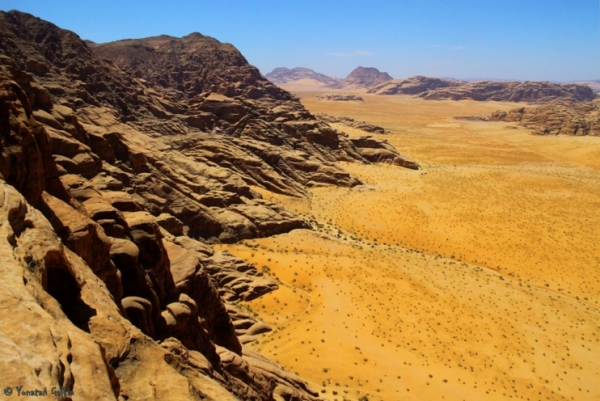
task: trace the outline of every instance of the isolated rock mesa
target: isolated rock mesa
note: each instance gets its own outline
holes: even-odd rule
[[[582,136],[600,136],[600,102],[597,100],[590,102],[577,103],[563,102],[559,102],[542,105],[535,107],[522,107],[513,109],[507,112],[503,111],[497,111],[488,115],[456,117],[463,120],[516,122],[520,125],[530,130],[536,135],[559,135]]]
[[[428,100],[460,100],[469,99],[479,101],[499,101],[537,103],[547,103],[559,100],[574,102],[592,101],[596,96],[593,90],[586,85],[572,84],[557,84],[549,82],[496,82],[490,81],[466,82],[455,80],[417,76],[403,80],[395,80],[383,83],[370,89],[369,92],[384,95],[393,95],[402,94],[413,95]]]
[[[335,185],[351,187],[361,183],[334,163],[340,160],[368,163],[379,155],[394,149],[374,142],[351,140],[305,110],[297,100],[262,77],[234,47],[195,33],[180,39],[164,36],[99,45],[83,42],[77,35],[23,12],[0,12],[0,202],[1,304],[0,321],[5,357],[0,362],[0,376],[31,388],[62,386],[75,392],[73,399],[140,400],[318,400],[320,395],[298,377],[243,346],[269,328],[236,308],[231,301],[252,299],[276,289],[278,285],[242,259],[214,250],[208,243],[272,235],[308,226],[301,218],[277,204],[262,199],[255,187],[291,196],[307,196],[306,186]]]
[[[383,95],[395,95],[399,94],[412,95],[417,95],[441,88],[455,87],[465,83],[457,80],[439,78],[435,78],[423,76],[416,76],[406,79],[396,79],[382,83],[371,88],[368,92]]]

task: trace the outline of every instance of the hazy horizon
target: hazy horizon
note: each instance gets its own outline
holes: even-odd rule
[[[508,82],[513,81],[546,81],[560,83],[591,82],[595,82],[600,83],[600,79],[591,78],[589,79],[554,80],[533,80],[510,78],[500,78],[487,76],[483,77],[470,77],[458,78],[451,76],[437,76],[421,74],[416,74],[409,76],[405,76],[399,77],[393,76],[394,79],[404,79],[416,76],[427,76],[445,79],[458,79],[469,82],[484,81],[484,80]],[[285,66],[280,66],[268,71],[261,71],[262,74],[265,75],[273,71],[274,69],[283,67],[292,70],[296,68],[307,68],[317,73],[323,73],[304,66],[297,66],[293,67]],[[347,78],[348,74],[344,76],[334,76],[327,74],[323,74],[332,78],[341,79]],[[358,65],[354,68],[362,67],[366,68],[373,67],[377,68],[376,66],[366,65]],[[387,71],[383,71],[378,68],[381,72],[389,72]]]
[[[198,32],[232,44],[264,74],[278,67],[304,67],[341,79],[358,66],[375,67],[398,79],[418,75],[472,79],[573,81],[600,79],[600,3],[596,0],[582,0],[575,2],[551,1],[490,1],[456,0],[419,2],[415,1],[368,3],[355,0],[322,2],[312,1],[292,2],[254,1],[147,3],[139,1],[118,2],[113,0],[84,2],[35,0],[26,2],[6,0],[0,8],[4,11],[15,9],[32,14],[78,34],[81,38],[100,43],[131,38],[140,38],[164,34],[179,37]]]

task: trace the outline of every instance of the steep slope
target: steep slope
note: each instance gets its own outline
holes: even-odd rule
[[[335,85],[339,83],[340,79],[332,77],[319,73],[307,68],[298,67],[291,69],[284,67],[279,67],[264,76],[271,82],[277,84],[281,84],[292,83],[303,80],[311,80],[317,83],[325,85]]]
[[[28,14],[13,11],[0,14],[0,219],[2,266],[1,331],[6,357],[0,360],[0,376],[33,389],[60,385],[75,393],[74,399],[217,400],[317,400],[319,395],[298,377],[243,346],[270,328],[234,306],[231,301],[253,299],[278,288],[252,265],[227,253],[215,251],[208,243],[267,236],[309,226],[301,218],[277,204],[263,199],[257,191],[260,187],[289,196],[306,197],[305,185],[353,186],[361,182],[336,165],[337,160],[368,162],[356,144],[307,112],[290,94],[269,83],[231,46],[195,33],[181,39],[164,37],[89,46],[76,35]],[[27,327],[14,323],[14,312]]]
[[[390,75],[385,72],[381,72],[377,69],[372,67],[360,67],[360,66],[355,69],[344,79],[335,85],[330,86],[334,88],[350,90],[361,89],[368,89],[393,79]]]

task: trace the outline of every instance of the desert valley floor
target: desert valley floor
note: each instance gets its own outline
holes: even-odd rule
[[[459,121],[453,116],[476,115],[519,106],[511,103],[460,101],[427,101],[406,96],[378,96],[361,93],[366,102],[317,101],[314,92],[295,92],[310,111],[350,117],[382,126],[392,132],[384,137],[405,156],[421,165],[418,171],[387,165],[342,165],[366,184],[356,188],[314,188],[310,200],[287,198],[261,190],[265,198],[277,200],[310,220],[314,230],[295,230],[288,234],[218,247],[249,260],[279,282],[280,289],[257,300],[241,304],[275,329],[250,345],[306,379],[330,400],[356,400],[367,395],[369,400],[600,400],[600,139],[596,137],[537,137],[513,124]],[[335,125],[352,137],[366,133]]]

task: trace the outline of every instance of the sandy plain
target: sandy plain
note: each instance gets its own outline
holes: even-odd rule
[[[314,188],[310,199],[291,199],[261,190],[265,197],[277,200],[311,220],[314,230],[297,230],[284,235],[219,247],[251,261],[280,282],[280,289],[259,299],[242,305],[276,329],[250,345],[303,377],[330,400],[441,400],[599,400],[600,394],[600,142],[599,138],[538,137],[511,124],[456,121],[453,116],[481,114],[516,106],[508,103],[461,101],[425,101],[405,96],[378,96],[362,94],[365,103],[322,101],[315,99],[316,92],[295,92],[311,112],[321,112],[368,121],[393,131],[384,137],[406,156],[423,166],[418,172],[387,165],[343,164],[366,184],[356,188]],[[338,125],[350,136],[366,134]]]

